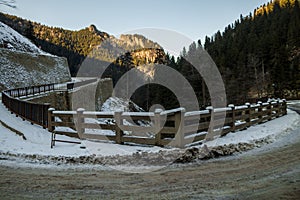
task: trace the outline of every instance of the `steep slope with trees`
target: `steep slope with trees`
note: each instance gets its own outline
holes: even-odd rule
[[[160,45],[140,35],[121,35],[119,40],[113,36],[99,30],[93,25],[77,31],[67,30],[60,28],[47,26],[11,15],[0,13],[0,21],[8,25],[32,41],[43,50],[52,54],[68,58],[70,70],[72,75],[75,76],[78,71],[81,64],[87,56],[89,56],[107,63],[112,63],[120,56],[125,54],[126,52],[139,51],[143,54],[144,49],[155,49],[163,49]],[[135,64],[145,61],[153,62],[151,58],[145,58],[146,54],[141,57],[131,61]]]
[[[250,98],[272,97],[291,98],[300,98],[299,94],[300,88],[300,16],[299,1],[291,0],[276,0],[258,8],[251,14],[245,17],[241,16],[239,20],[225,28],[224,32],[217,32],[212,38],[206,37],[205,44],[205,48],[213,58],[222,73],[226,86],[229,100],[233,102],[240,101],[245,101]]]

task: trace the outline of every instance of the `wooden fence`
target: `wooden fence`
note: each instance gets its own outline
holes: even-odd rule
[[[45,103],[43,104],[35,103],[24,100],[21,98],[32,97],[30,96],[40,95],[47,92],[51,92],[61,90],[64,88],[68,90],[95,82],[98,80],[94,78],[83,81],[75,83],[59,84],[49,84],[19,88],[2,91],[2,102],[11,112],[24,119],[29,121],[33,124],[37,124],[43,126],[43,128],[48,128],[48,109],[50,108],[50,104]]]
[[[81,87],[81,86],[90,84],[95,82],[99,79],[95,78],[91,78],[93,79],[90,79],[78,82],[67,83],[67,89],[69,90],[73,90],[74,88]]]
[[[255,124],[261,123],[287,114],[287,109],[285,100],[279,100],[266,103],[248,104],[241,106],[230,106],[226,108],[211,108],[207,110],[190,112],[186,112],[184,108],[180,108],[166,111],[157,110],[154,112],[90,112],[80,108],[76,111],[57,111],[53,109],[49,109],[48,114],[48,129],[52,134],[51,148],[56,142],[55,135],[60,134],[83,139],[100,140],[108,140],[113,141],[119,144],[128,143],[132,143],[163,146],[170,146],[183,147],[190,144],[198,142],[204,139],[212,139],[216,135],[224,136],[228,133],[247,128]],[[103,132],[110,130],[109,134]]]
[[[16,116],[19,116],[25,120],[25,119],[31,122],[32,123],[40,125],[47,129],[48,126],[48,116],[47,114],[50,107],[50,104],[40,104],[27,101],[20,99],[22,97],[28,97],[36,95],[39,95],[46,92],[50,92],[56,90],[60,88],[60,84],[54,85],[56,84],[49,84],[45,85],[33,86],[29,87],[19,88],[8,90],[2,92],[2,102],[11,112],[16,114]]]

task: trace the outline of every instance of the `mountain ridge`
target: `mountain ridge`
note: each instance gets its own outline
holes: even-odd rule
[[[91,56],[102,61],[113,63],[119,56],[123,55],[127,52],[135,51],[147,49],[148,52],[151,49],[164,49],[157,43],[152,41],[141,35],[135,34],[134,35],[124,34],[118,38],[103,31],[99,31],[95,25],[91,25],[85,28],[78,30],[66,30],[62,28],[55,27],[51,27],[27,20],[16,16],[0,13],[0,21],[8,25],[24,36],[31,40],[43,50],[52,54],[65,57],[68,59],[70,70],[72,75],[75,76],[80,66],[80,65],[87,56]],[[95,48],[98,52],[92,55],[91,54]],[[145,59],[149,61],[154,59]]]

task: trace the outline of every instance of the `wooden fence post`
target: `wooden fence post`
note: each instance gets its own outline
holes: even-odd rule
[[[48,126],[48,111],[50,107],[50,104],[48,103],[44,103],[46,104],[42,105],[42,110],[43,108],[42,115],[42,121],[43,127],[45,130]]]
[[[48,111],[48,130],[49,132],[53,132],[54,130],[54,126],[52,126],[52,122],[56,121],[55,120],[53,115],[53,111],[55,111],[55,109],[53,108],[49,108]]]
[[[269,102],[269,105],[267,107],[268,113],[267,111],[268,115],[268,120],[269,122],[272,118],[272,102]]]
[[[154,123],[155,129],[154,127],[155,133],[155,144],[158,146],[162,146],[161,143],[161,131],[162,127],[161,120],[161,114],[162,110],[160,109],[156,109],[154,113]]]
[[[262,116],[263,118],[262,113],[262,111],[263,103],[259,101],[258,104],[259,104],[258,111],[258,116],[259,120],[258,123],[260,124],[262,121]]]
[[[282,111],[283,115],[287,115],[287,103],[285,99],[283,99],[283,102],[281,108],[282,106]]]
[[[84,120],[83,113],[86,110],[82,108],[78,108],[77,111],[77,131],[79,138],[82,138],[85,131],[83,127]]]
[[[231,132],[235,132],[236,128],[235,123],[236,119],[235,114],[235,105],[232,104],[228,106],[231,108],[232,114],[232,119],[231,128]]]
[[[275,116],[277,118],[280,116],[280,101],[279,100],[277,100],[275,105],[273,105],[273,108],[275,106],[276,109],[275,110],[276,111],[276,115]],[[275,106],[276,105],[276,106]]]
[[[215,125],[214,120],[214,109],[213,107],[209,107],[207,108],[209,112],[211,117],[210,118],[210,122],[207,135],[206,134],[205,140],[209,141],[212,140],[213,140],[214,136],[214,123]]]
[[[176,133],[175,134],[176,146],[180,148],[183,148],[185,145],[184,136],[185,138],[184,125],[184,116],[186,111],[185,108],[181,108],[181,110],[179,112],[175,113],[175,129]]]
[[[120,127],[121,127],[123,123],[123,118],[122,120],[121,116],[123,112],[121,111],[117,111],[114,113],[115,121],[116,141],[117,144],[123,144],[122,140],[123,132]]]
[[[249,103],[244,104],[247,106],[247,111],[246,109],[245,113],[247,116],[246,120],[245,118],[246,124],[246,126],[249,127],[251,126],[251,104]]]

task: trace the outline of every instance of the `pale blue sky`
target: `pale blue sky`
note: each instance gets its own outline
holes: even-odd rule
[[[0,11],[18,16],[50,26],[62,27],[68,29],[77,30],[88,26],[91,24],[95,24],[99,30],[104,31],[110,34],[117,35],[137,29],[146,28],[152,28],[165,29],[178,32],[190,39],[195,41],[199,39],[203,40],[206,35],[211,36],[219,30],[223,31],[226,26],[232,23],[239,18],[240,14],[247,15],[260,5],[268,2],[268,0],[179,0],[147,0],[149,1],[140,0],[78,0],[16,0],[17,9],[0,6]]]

